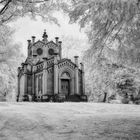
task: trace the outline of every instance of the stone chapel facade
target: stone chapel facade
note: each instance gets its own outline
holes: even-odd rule
[[[35,36],[32,36],[32,41],[28,39],[28,49],[27,58],[25,62],[21,64],[21,67],[18,67],[18,90],[17,101],[57,101],[61,100],[66,101],[77,100],[82,101],[86,101],[85,88],[84,67],[82,63],[80,63],[80,67],[79,69],[78,60],[78,56],[75,56],[75,63],[73,63],[70,59],[62,58],[62,43],[57,36],[55,39],[55,42],[51,41],[48,41],[48,36],[45,30],[44,33],[42,37],[43,39],[35,42]]]

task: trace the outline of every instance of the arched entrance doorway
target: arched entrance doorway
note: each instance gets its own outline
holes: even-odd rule
[[[69,93],[70,88],[69,84],[69,80],[65,79],[61,79],[61,94],[68,96],[70,92]]]
[[[68,72],[64,72],[63,74],[62,72],[61,79],[61,87],[60,85],[61,90],[61,94],[65,96],[69,96],[70,92],[70,76]]]

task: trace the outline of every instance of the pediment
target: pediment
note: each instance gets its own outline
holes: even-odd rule
[[[52,41],[51,41],[47,43],[47,47],[50,48],[56,48],[57,47],[56,43],[55,43]]]
[[[43,42],[39,40],[40,41],[38,41],[32,45],[37,48],[39,47],[43,47],[44,45],[44,43]]]
[[[70,68],[71,69],[75,69],[75,64],[71,61],[67,59],[62,59],[64,60],[60,60],[59,65],[58,63],[59,68],[65,67],[66,66]]]

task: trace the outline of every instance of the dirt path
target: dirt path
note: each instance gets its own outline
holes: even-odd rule
[[[99,140],[140,140],[140,106],[134,105],[105,104],[85,103],[0,103],[0,140]]]

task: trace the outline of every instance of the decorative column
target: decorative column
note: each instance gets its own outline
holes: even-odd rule
[[[54,58],[54,94],[58,94],[58,66],[57,55],[55,55]]]
[[[24,70],[24,95],[27,95],[28,93],[28,88],[27,75],[27,63],[25,63],[23,64]]]
[[[82,95],[85,95],[85,78],[84,65],[83,63],[79,63],[81,64],[82,77]]]
[[[62,59],[62,41],[57,42],[59,43],[59,47],[60,59]]]
[[[46,58],[48,58],[49,53],[48,55],[48,49],[47,45],[45,45],[43,53],[43,57]]]
[[[71,86],[71,93],[69,94],[74,95],[75,93],[75,86],[74,81],[75,83],[74,79],[75,80],[73,76],[72,77],[70,80]]]
[[[59,37],[55,37],[56,43],[58,46],[59,44]]]
[[[29,57],[31,53],[30,54],[31,49],[30,51],[31,40],[27,40],[28,42],[28,48],[27,53],[28,51],[28,57]]]
[[[36,50],[33,45],[31,49],[32,49],[32,58],[35,59],[36,59],[37,53],[36,54]],[[35,38],[37,37],[33,36],[32,37],[32,44],[31,42],[32,46],[35,42]]]
[[[42,59],[44,60],[43,73],[43,95],[46,94],[47,94],[47,58],[45,57]]]
[[[18,79],[17,88],[18,86],[17,91],[17,96],[16,101],[18,102],[19,101],[20,91],[20,67],[18,67],[18,72],[17,81]]]
[[[35,59],[36,59],[37,55],[36,51],[32,45],[32,58]]]
[[[35,76],[36,66],[33,66],[33,70],[32,79],[32,95],[34,98],[35,94]]]
[[[32,37],[32,44],[36,43],[35,42],[35,38],[37,37],[33,36]]]
[[[76,64],[75,71],[75,94],[79,94],[79,79],[78,70],[79,72],[78,65],[78,56],[73,57],[75,58],[75,66]]]
[[[35,81],[36,88],[35,86],[36,94],[37,97],[38,95],[38,83],[39,79],[38,81],[39,76],[37,74],[35,77],[36,80]]]

